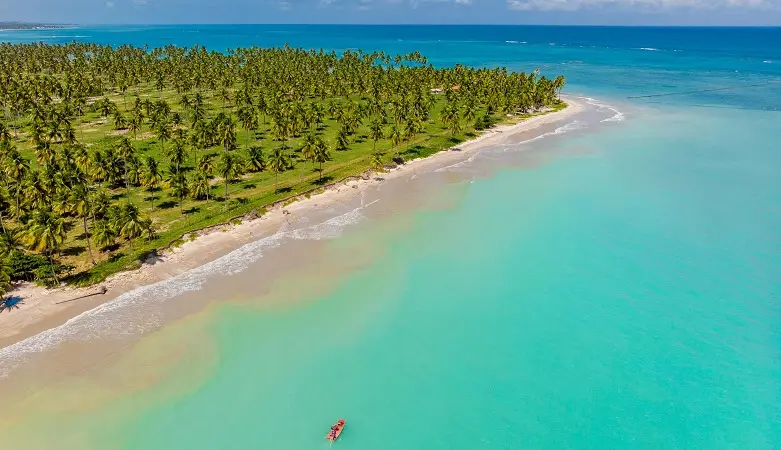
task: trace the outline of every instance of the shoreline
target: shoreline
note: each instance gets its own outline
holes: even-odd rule
[[[336,206],[354,199],[367,187],[423,169],[442,168],[465,161],[483,149],[497,143],[500,139],[563,120],[582,111],[585,104],[567,97],[567,108],[537,115],[515,124],[499,125],[486,130],[480,135],[457,146],[458,150],[446,149],[424,158],[413,159],[382,174],[372,172],[370,177],[357,175],[355,179],[338,182],[326,187],[323,192],[309,197],[300,194],[292,203],[286,204],[279,202],[260,217],[234,225],[229,223],[209,227],[198,232],[198,238],[160,253],[155,261],[143,263],[140,268],[121,272],[111,276],[102,283],[88,287],[70,287],[46,288],[23,282],[8,294],[23,298],[20,308],[0,314],[0,349],[13,345],[45,331],[62,325],[87,311],[109,303],[124,294],[182,274],[215,260],[247,244],[275,234],[291,220],[317,208]],[[108,291],[104,294],[96,294],[102,286]]]

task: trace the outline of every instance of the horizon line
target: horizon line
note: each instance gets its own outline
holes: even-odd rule
[[[626,25],[616,24],[517,24],[495,23],[367,23],[345,22],[311,23],[236,23],[224,22],[200,23],[196,22],[190,23],[101,23],[97,22],[91,23],[68,23],[21,21],[5,21],[0,23],[11,24],[69,27],[94,26],[255,26],[259,25],[268,26],[365,26],[369,27],[398,26],[436,26],[445,27],[484,26],[507,27],[551,27],[614,28],[781,28],[781,24],[777,25],[735,25],[721,24],[717,25],[673,24],[659,25],[649,24],[645,25],[639,24]],[[25,31],[25,29],[9,29],[4,31]]]

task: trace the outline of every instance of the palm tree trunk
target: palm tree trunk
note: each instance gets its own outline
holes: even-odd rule
[[[229,183],[228,178],[227,176],[225,179],[225,192],[224,209],[227,209],[228,195],[228,187]]]
[[[133,252],[134,254],[133,247],[133,240],[132,236],[129,240],[130,248],[130,258],[131,264],[133,261]]]
[[[20,215],[20,198],[21,184],[21,180],[19,180],[17,184],[16,191],[16,218],[19,219]]]
[[[128,177],[127,168],[127,161],[125,161],[124,164],[124,180],[126,188],[126,193],[127,199],[129,203],[133,203],[130,200],[130,194]]]
[[[88,246],[90,256],[92,264],[95,265],[96,263],[94,259],[93,250],[92,251],[90,236],[88,231],[87,222],[87,215],[83,216],[83,225],[86,238]]]
[[[47,254],[50,264],[51,271],[56,285],[60,284],[58,279],[56,273],[51,255],[51,252],[47,252],[49,253]]]

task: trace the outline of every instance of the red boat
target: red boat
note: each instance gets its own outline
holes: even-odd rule
[[[331,428],[329,432],[326,436],[326,440],[334,441],[338,439],[344,428],[346,423],[344,419],[339,419]]]

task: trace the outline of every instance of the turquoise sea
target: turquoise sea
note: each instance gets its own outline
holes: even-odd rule
[[[249,45],[422,52],[436,65],[504,66],[568,77],[567,95],[587,104],[589,111],[550,129],[545,138],[504,144],[460,165],[405,181],[407,187],[369,193],[361,205],[317,226],[318,249],[311,263],[284,275],[261,294],[248,289],[261,267],[256,260],[191,288],[184,296],[207,292],[215,300],[199,312],[157,329],[100,364],[62,375],[58,381],[34,390],[18,405],[26,420],[2,431],[9,448],[140,449],[328,449],[323,437],[336,418],[347,418],[347,430],[333,447],[347,449],[770,449],[781,448],[781,51],[780,28],[628,28],[469,26],[257,26],[134,26],[0,32],[0,40],[18,42],[83,40],[118,45],[202,45],[218,50]],[[0,351],[8,362],[27,347],[53,341],[52,335]],[[284,244],[268,251],[267,260],[289,247]],[[12,371],[0,383],[16,382]],[[262,242],[246,252],[260,252]]]

